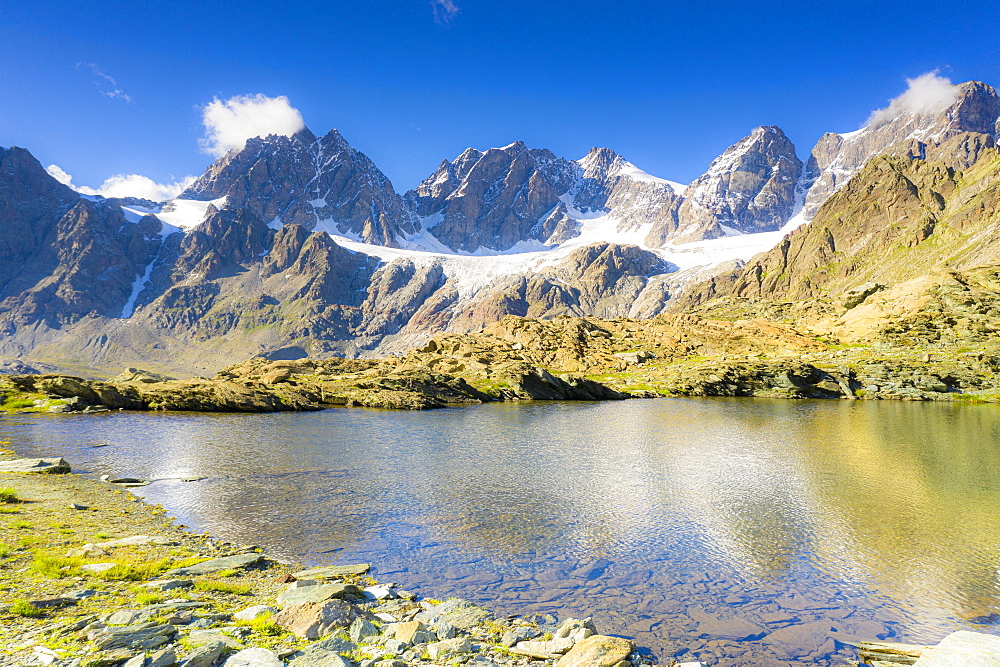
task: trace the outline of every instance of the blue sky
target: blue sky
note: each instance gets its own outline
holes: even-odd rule
[[[26,146],[45,164],[57,163],[81,185],[96,186],[112,174],[143,174],[163,183],[201,173],[213,158],[203,151],[203,108],[213,100],[242,95],[286,96],[316,134],[337,127],[354,146],[368,154],[402,192],[470,145],[483,149],[520,140],[570,158],[580,158],[592,145],[609,146],[653,175],[686,182],[699,175],[716,155],[760,124],[775,124],[787,131],[803,157],[822,132],[856,130],[872,111],[904,91],[907,79],[935,69],[955,82],[976,79],[1000,85],[1000,12],[994,2],[678,2],[552,2],[516,0],[391,0],[255,3],[173,1],[162,3],[0,1],[0,146]]]

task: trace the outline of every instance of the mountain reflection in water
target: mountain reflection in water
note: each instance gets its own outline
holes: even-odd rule
[[[994,632],[1000,608],[1000,410],[992,405],[730,399],[664,400],[613,403],[532,403],[491,405],[417,413],[346,409],[304,414],[226,415],[120,413],[99,416],[15,417],[0,422],[0,435],[24,455],[62,454],[80,471],[162,479],[137,491],[192,526],[229,540],[262,545],[268,552],[309,562],[372,561],[379,576],[438,599],[454,595],[485,602],[501,613],[549,612],[593,617],[602,631],[634,637],[664,660],[675,657],[721,665],[837,665],[854,653],[844,642],[877,639],[933,643],[955,628]],[[180,478],[206,477],[192,484]]]

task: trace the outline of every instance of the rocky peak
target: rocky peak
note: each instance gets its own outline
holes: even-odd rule
[[[559,198],[574,186],[577,176],[576,166],[570,161],[557,157],[548,150],[527,148],[523,142],[515,142],[504,147],[485,150],[468,149],[451,162],[443,162],[437,171],[405,196],[415,214],[426,219],[434,216],[433,235],[444,244],[458,251],[473,252],[481,248],[497,251],[508,250],[519,242],[532,240],[544,242],[550,238],[551,230],[544,224],[561,202]]]
[[[180,198],[186,199],[213,200],[225,196],[228,208],[245,208],[270,225],[297,224],[311,230],[316,228],[382,245],[396,245],[398,237],[416,231],[406,207],[388,179],[367,156],[352,147],[336,129],[319,139],[306,128],[290,137],[272,135],[249,140],[243,149],[232,151],[213,164]]]
[[[654,229],[651,240],[661,243],[667,241],[690,241],[718,237],[734,233],[754,233],[779,229],[792,216],[795,205],[795,188],[802,170],[802,163],[795,154],[795,147],[781,129],[775,126],[762,126],[755,129],[745,138],[730,147],[711,163],[708,170],[685,190],[685,200],[678,209],[675,229],[666,228]]]

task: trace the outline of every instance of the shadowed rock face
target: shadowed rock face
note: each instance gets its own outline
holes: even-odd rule
[[[357,237],[369,243],[393,246],[401,235],[412,233],[415,229],[402,199],[394,190],[389,180],[366,155],[351,147],[335,129],[319,139],[306,129],[290,137],[269,136],[249,140],[242,150],[232,151],[213,164],[181,197],[190,199],[211,200],[225,197],[228,208],[245,208],[267,223],[277,220],[285,224],[297,224],[311,230],[319,226],[334,233]]]
[[[84,199],[53,179],[26,150],[13,148],[0,151],[0,258],[0,317],[3,321],[2,330],[9,334],[19,326],[31,325],[42,321],[56,327],[88,315],[118,318],[132,294],[133,284],[152,260],[161,244],[160,222],[152,217],[144,217],[137,223],[127,222],[118,206]]]
[[[796,157],[794,145],[778,127],[764,126],[756,129],[748,136],[728,149],[712,163],[707,172],[692,183],[685,191],[685,198],[677,210],[675,227],[662,224],[655,227],[646,241],[659,246],[668,240],[687,241],[724,236],[726,228],[744,233],[753,233],[778,229],[792,216],[795,205],[795,191],[802,169],[802,162]]]

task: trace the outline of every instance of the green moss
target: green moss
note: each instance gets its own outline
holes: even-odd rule
[[[0,490],[0,503],[16,503],[20,502],[15,489],[11,487],[2,487]]]

